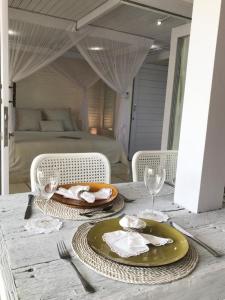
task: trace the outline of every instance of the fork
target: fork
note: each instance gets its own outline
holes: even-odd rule
[[[96,214],[102,213],[103,212],[107,212],[111,213],[112,212],[113,204],[111,204],[101,209],[97,209],[89,212],[83,213],[78,214],[81,216],[90,217],[91,217]]]
[[[83,276],[77,268],[75,264],[72,259],[72,257],[66,247],[64,241],[61,241],[57,243],[57,247],[60,258],[69,261],[75,270],[84,288],[87,292],[92,293],[96,292],[96,291]]]

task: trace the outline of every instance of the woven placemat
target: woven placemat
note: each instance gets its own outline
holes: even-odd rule
[[[158,284],[167,283],[183,278],[192,272],[195,268],[197,264],[199,257],[197,251],[191,243],[189,249],[189,250],[185,257],[175,263],[164,266],[156,267],[136,267],[128,266],[116,263],[101,256],[92,250],[88,244],[87,239],[87,234],[92,225],[86,223],[79,226],[72,240],[72,247],[75,253],[82,262],[90,268],[100,274],[112,279],[128,283],[139,284]]]
[[[96,214],[95,214],[91,217],[88,218],[84,216],[81,216],[80,213],[92,212],[92,211],[97,209],[95,208],[85,209],[81,209],[73,208],[71,207],[53,200],[49,200],[46,206],[46,200],[43,199],[39,197],[36,197],[34,202],[37,208],[39,208],[44,214],[55,217],[64,219],[75,220],[90,220],[108,217],[114,215],[119,212],[124,208],[124,201],[122,197],[117,197],[117,199],[113,201],[113,206],[112,208],[113,212],[103,212]]]

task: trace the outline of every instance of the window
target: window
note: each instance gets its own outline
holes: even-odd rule
[[[105,84],[104,85],[104,96],[103,115],[103,133],[107,135],[113,136],[114,134],[114,121],[115,115],[116,97],[116,92],[109,87]]]

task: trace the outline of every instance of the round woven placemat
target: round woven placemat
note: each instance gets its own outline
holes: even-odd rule
[[[87,234],[92,225],[86,223],[79,226],[72,240],[72,247],[75,253],[82,262],[90,268],[100,274],[112,279],[128,283],[141,284],[157,284],[168,283],[182,278],[186,276],[192,272],[195,268],[197,264],[199,256],[194,246],[190,244],[189,250],[185,257],[175,263],[164,266],[156,267],[136,267],[128,266],[116,263],[101,256],[92,250],[88,244],[87,239]]]
[[[41,197],[36,197],[35,202],[36,207],[38,207],[44,214],[55,217],[64,219],[75,220],[86,220],[84,221],[90,220],[108,217],[113,215],[117,213],[123,209],[124,207],[124,201],[122,197],[117,197],[117,199],[113,201],[113,203],[112,212],[103,212],[96,214],[95,214],[91,217],[88,218],[84,216],[81,216],[80,213],[84,213],[91,212],[97,208],[83,209],[79,209],[71,207],[53,200],[48,201],[47,206],[46,204],[46,200],[39,198]]]

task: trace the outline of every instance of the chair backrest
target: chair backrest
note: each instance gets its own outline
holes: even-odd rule
[[[106,156],[100,153],[65,153],[59,154],[53,153],[55,154],[43,154],[36,156],[32,162],[30,171],[31,185],[31,190],[34,191],[37,189],[37,168],[40,168],[48,174],[52,169],[57,169],[60,174],[60,184],[64,184],[78,182],[91,182],[106,183],[110,183],[111,179],[111,169],[109,161]]]
[[[154,167],[160,166],[166,169],[166,180],[171,182],[176,178],[177,156],[178,152],[173,150],[168,150],[166,151],[139,151],[135,153],[132,159],[132,167],[133,181],[135,182],[139,181],[143,181],[144,174],[144,170],[146,165]]]

